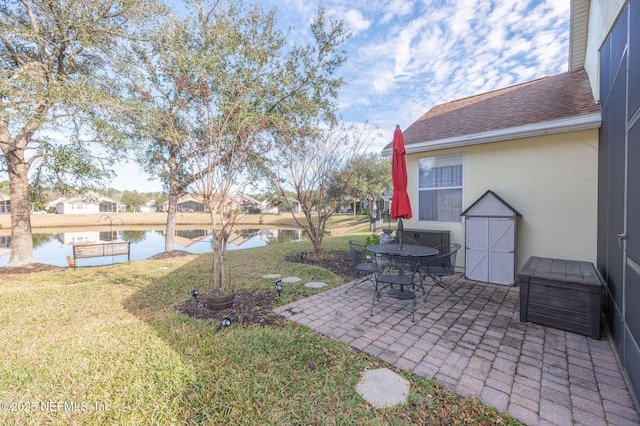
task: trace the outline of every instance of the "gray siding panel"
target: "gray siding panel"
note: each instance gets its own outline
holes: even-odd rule
[[[600,132],[598,221],[598,267],[605,277],[609,297],[605,297],[604,310],[615,344],[636,397],[640,395],[640,284],[640,121],[640,16],[640,0],[631,0],[625,7],[600,51],[602,126]],[[625,230],[627,234],[625,252],[621,249],[617,236]],[[626,211],[626,230],[623,216]],[[627,203],[625,211],[625,194]]]

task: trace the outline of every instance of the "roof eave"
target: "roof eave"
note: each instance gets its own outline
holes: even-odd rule
[[[570,9],[570,32],[569,55],[569,71],[575,71],[584,68],[586,53],[588,34],[589,15],[590,5],[590,0],[571,0]]]
[[[497,130],[430,141],[413,143],[404,146],[407,154],[431,151],[450,148],[455,148],[509,140],[561,133],[599,128],[601,124],[601,114],[599,112],[562,119],[549,121]],[[387,156],[392,154],[392,149],[390,147],[383,150],[382,154]]]

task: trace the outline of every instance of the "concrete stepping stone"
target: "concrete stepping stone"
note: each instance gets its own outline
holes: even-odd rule
[[[305,287],[312,288],[321,288],[327,286],[327,284],[323,282],[309,282],[305,284]]]
[[[267,279],[271,279],[280,278],[281,276],[281,274],[266,274],[268,275],[263,275],[263,278]]]
[[[301,281],[302,281],[302,279],[298,277],[285,277],[287,278],[283,278],[282,281],[284,283],[295,283]]]
[[[382,408],[391,407],[398,404],[402,404],[407,402],[410,385],[408,381],[391,370],[386,368],[366,371],[363,375],[361,380],[356,387],[357,392],[370,404],[376,408]]]

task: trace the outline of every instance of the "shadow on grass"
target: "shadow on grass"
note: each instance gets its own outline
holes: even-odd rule
[[[164,383],[172,388],[160,392],[172,396],[167,403],[168,420],[179,422],[214,422],[244,424],[306,424],[349,423],[377,417],[355,392],[355,386],[360,379],[360,372],[377,363],[372,358],[355,352],[344,344],[318,335],[305,328],[290,323],[281,328],[235,325],[218,330],[218,322],[199,320],[177,313],[174,306],[190,298],[189,289],[196,287],[205,288],[210,270],[210,256],[200,255],[135,293],[124,301],[125,308],[151,327],[190,371]],[[243,288],[272,289],[272,281],[261,278],[266,269],[257,267],[252,271],[241,273],[233,265],[230,269]],[[296,272],[305,279],[322,275],[333,285],[342,284],[341,279],[328,272],[308,265],[282,264],[274,260],[274,264],[283,272]],[[240,255],[234,253],[229,260],[230,264],[245,264],[250,261],[260,262],[260,257],[274,254],[245,251],[246,260],[236,258]],[[163,377],[172,376],[172,371],[161,372]],[[296,291],[303,287],[302,281]]]

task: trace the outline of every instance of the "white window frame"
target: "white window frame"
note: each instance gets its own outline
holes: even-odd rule
[[[463,204],[464,182],[464,157],[463,153],[458,153],[446,155],[426,157],[418,159],[418,220],[422,222],[456,223],[462,223],[463,219],[460,215],[462,212]],[[423,212],[421,209],[421,194],[426,191],[443,191],[446,190],[460,190],[460,200],[459,211],[454,216],[449,218],[450,220],[444,220],[444,218],[436,218],[436,220],[428,219],[423,218]],[[432,187],[421,187],[421,170],[427,162],[439,163],[443,164],[450,163],[459,164],[461,168],[460,181],[460,185]]]

